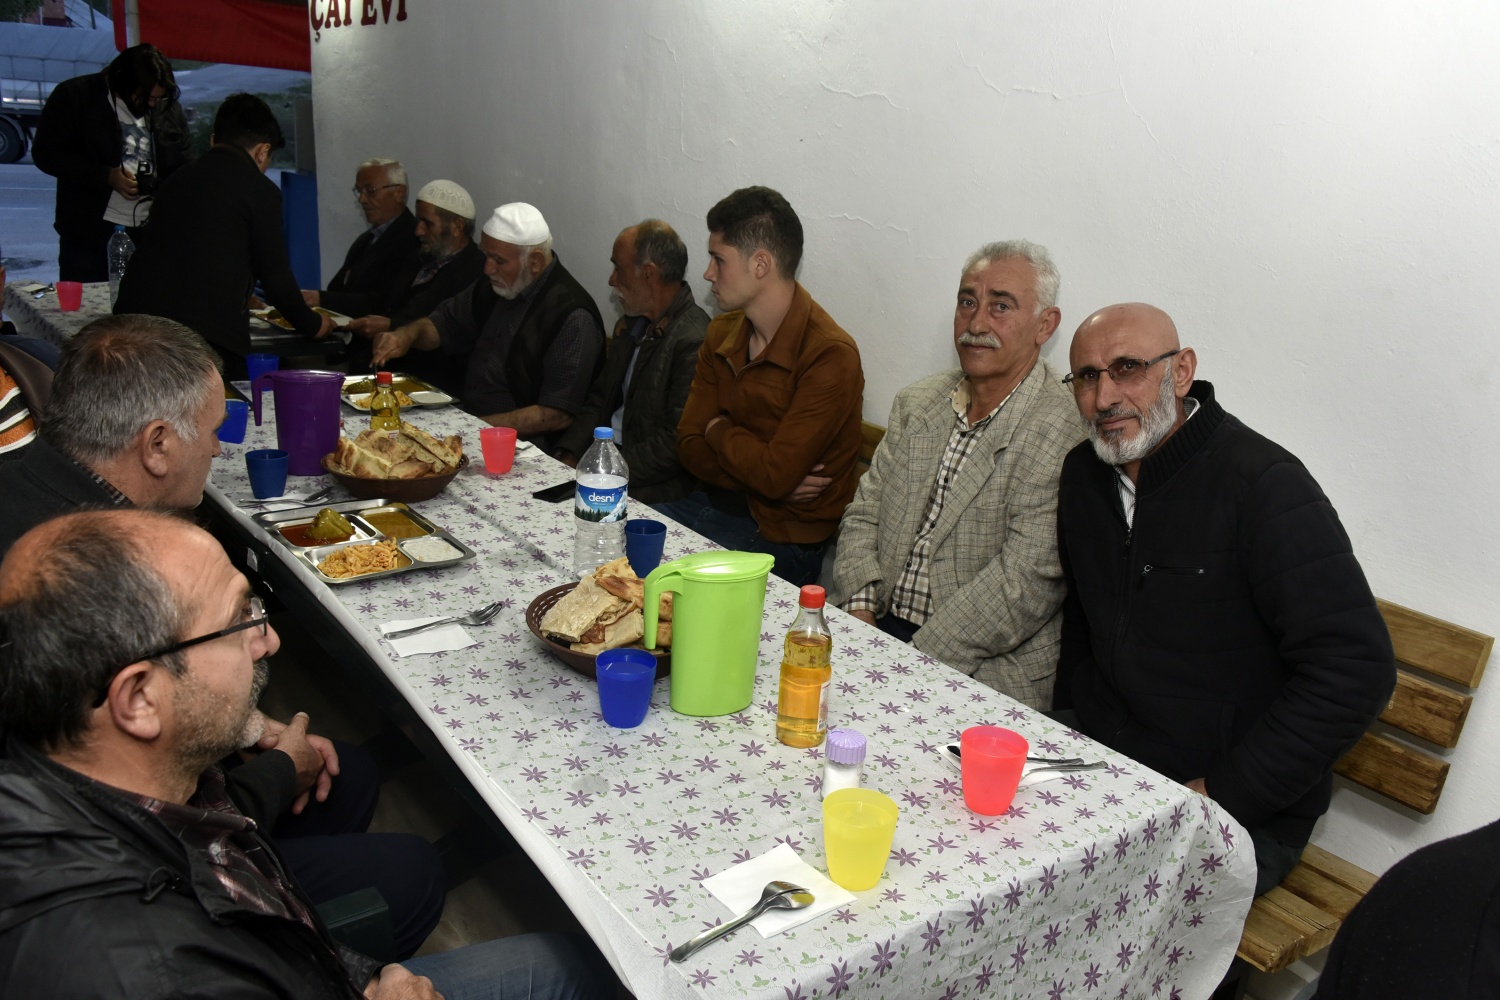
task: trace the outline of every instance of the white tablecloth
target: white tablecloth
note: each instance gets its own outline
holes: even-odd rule
[[[502,478],[483,473],[474,418],[449,408],[408,414],[433,433],[462,433],[474,463],[439,497],[418,507],[480,553],[471,564],[330,589],[300,570],[310,594],[333,612],[442,739],[452,757],[573,909],[632,992],[643,998],[708,996],[806,1000],[816,997],[1207,997],[1232,959],[1253,889],[1254,853],[1242,828],[1216,805],[838,611],[828,615],[836,637],[831,723],[859,728],[870,740],[864,783],[894,797],[902,809],[890,861],[879,885],[835,913],[767,941],[747,927],[678,965],[666,961],[669,948],[730,915],[699,885],[704,878],[785,841],[822,871],[820,751],[788,748],[774,738],[774,710],[782,634],[795,615],[796,589],[773,576],[768,592],[754,704],[734,716],[702,720],[676,715],[667,706],[668,681],[659,681],[647,721],[636,730],[611,730],[598,715],[594,683],[564,667],[531,637],[522,615],[532,596],[571,578],[572,505],[533,501],[531,492],[571,478],[568,468],[534,452]],[[940,747],[975,723],[1003,724],[1024,733],[1038,753],[1106,759],[1110,767],[1022,789],[1004,817],[980,818],[963,807],[958,776],[939,756]],[[508,603],[496,623],[472,631],[481,644],[455,652],[395,659],[377,633],[383,621],[478,607],[497,598]],[[241,454],[272,441],[271,418],[214,464],[211,493],[216,504],[249,494]],[[675,525],[667,538],[667,559],[712,546]]]

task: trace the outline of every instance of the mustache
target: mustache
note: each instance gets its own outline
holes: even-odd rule
[[[960,347],[986,347],[1000,350],[1002,346],[998,338],[991,334],[976,334],[965,332],[959,336],[957,342]]]
[[[1142,416],[1141,412],[1117,405],[1106,410],[1098,412],[1091,421],[1096,428],[1106,421],[1123,418],[1134,418],[1140,420]]]
[[[252,706],[257,704],[269,680],[270,667],[268,660],[264,658],[255,662],[253,666],[253,675],[250,696],[250,701]]]

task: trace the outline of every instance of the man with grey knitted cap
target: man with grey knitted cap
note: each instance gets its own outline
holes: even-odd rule
[[[319,306],[353,317],[388,313],[395,295],[408,284],[417,267],[416,219],[406,206],[408,194],[406,170],[398,160],[375,158],[364,161],[357,170],[353,191],[368,227],[352,244],[341,267],[324,290],[303,290],[304,301],[310,306]]]
[[[549,449],[583,406],[590,384],[602,361],[605,341],[601,316],[593,298],[564,267],[552,248],[552,233],[540,211],[530,204],[515,202],[499,206],[483,226],[479,248],[484,259],[483,278],[440,304],[430,315],[375,336],[372,354],[377,366],[414,350],[467,359],[462,396],[467,409],[494,425],[515,427],[520,435]]]

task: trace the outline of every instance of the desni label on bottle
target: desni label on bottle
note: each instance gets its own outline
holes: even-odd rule
[[[579,518],[593,522],[611,523],[625,521],[626,515],[628,486],[608,487],[590,486],[581,482],[576,486],[575,499],[575,515]]]

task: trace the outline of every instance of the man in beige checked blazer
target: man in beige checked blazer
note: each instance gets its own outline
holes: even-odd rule
[[[1064,586],[1056,545],[1057,487],[1063,457],[1086,436],[1072,397],[1039,351],[1059,326],[1058,273],[1046,249],[1022,239],[981,246],[964,265],[954,320],[954,339],[962,368],[930,376],[902,390],[894,402],[887,431],[841,522],[831,597],[850,613],[1032,707],[1049,709],[1057,660]]]

